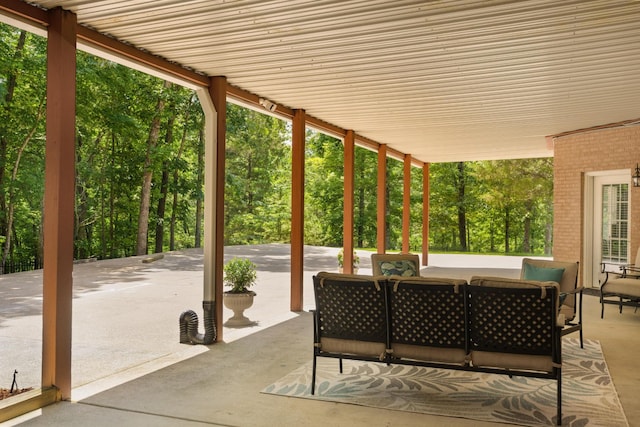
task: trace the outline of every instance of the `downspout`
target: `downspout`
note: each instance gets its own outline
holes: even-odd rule
[[[215,242],[216,236],[216,217],[223,214],[216,210],[217,191],[216,178],[217,150],[217,124],[218,116],[209,92],[205,87],[196,91],[205,115],[205,144],[204,223],[204,275],[203,286],[204,334],[198,332],[198,315],[192,310],[188,310],[182,313],[179,318],[180,336],[180,343],[191,344],[201,344],[208,345],[213,343],[219,338],[216,326],[216,292],[215,285],[216,281],[214,271],[217,247]]]

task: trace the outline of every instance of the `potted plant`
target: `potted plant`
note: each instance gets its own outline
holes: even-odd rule
[[[253,305],[253,299],[256,293],[248,289],[255,284],[257,278],[256,265],[248,259],[234,258],[226,263],[223,269],[224,275],[223,281],[224,285],[231,288],[229,291],[224,292],[223,302],[225,306],[233,311],[234,315],[224,324],[227,326],[246,326],[254,323],[244,316],[244,311]]]
[[[343,272],[344,264],[344,248],[342,248],[339,252],[337,256],[338,262],[339,272],[341,273]],[[360,260],[358,255],[357,255],[355,251],[353,253],[353,273],[357,273]]]

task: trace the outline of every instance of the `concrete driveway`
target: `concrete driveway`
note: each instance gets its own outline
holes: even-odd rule
[[[179,344],[179,316],[184,310],[192,309],[202,318],[203,272],[203,253],[201,248],[165,253],[163,258],[150,263],[142,263],[146,256],[81,263],[74,265],[72,376],[73,398],[79,399],[101,390],[191,357],[203,351],[203,347]],[[42,270],[0,276],[0,387],[10,388],[14,370],[18,370],[18,386],[23,387],[40,387],[42,334]],[[257,324],[243,328],[225,328],[223,332],[224,342],[230,342],[298,316],[289,311],[290,279],[290,246],[282,244],[225,247],[225,261],[237,256],[250,258],[258,266],[258,283],[254,289],[258,293],[253,307],[244,314]],[[422,269],[421,275],[465,278],[475,274],[518,277],[522,257],[432,254],[430,258],[430,266]],[[313,309],[312,275],[320,271],[337,271],[337,248],[306,246],[305,251],[304,310]],[[359,274],[371,274],[370,252],[357,251],[361,261]],[[222,318],[227,319],[233,314],[225,308]]]

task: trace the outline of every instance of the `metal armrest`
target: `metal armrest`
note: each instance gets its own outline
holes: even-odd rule
[[[561,293],[568,294],[575,294],[582,293],[582,292],[584,288],[583,286],[579,286],[569,291],[563,292]]]
[[[624,265],[626,266],[621,266],[622,270],[623,270],[622,277],[636,277],[636,278],[640,277],[640,268],[637,267],[633,265]]]
[[[601,264],[601,273],[606,274],[605,279],[601,286],[605,285],[608,282],[610,273],[611,274],[615,276],[611,278],[617,278],[624,277],[624,269],[627,265],[622,265],[603,262]],[[618,273],[614,271],[606,270],[607,265],[608,266],[617,267],[618,269],[622,271],[623,272]]]
[[[601,273],[614,272],[610,270],[608,271],[605,269],[609,266],[613,268],[614,269],[621,270],[625,267],[630,266],[627,264],[622,265],[620,264],[604,262],[601,262]]]

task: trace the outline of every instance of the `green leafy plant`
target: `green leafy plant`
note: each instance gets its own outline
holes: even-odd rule
[[[337,256],[338,262],[338,266],[342,268],[343,266],[344,268],[344,249],[341,249],[338,254]],[[360,260],[358,255],[357,255],[355,251],[353,253],[353,268],[357,268],[359,264]]]
[[[223,281],[224,285],[231,288],[230,293],[245,293],[250,292],[249,288],[255,284],[257,278],[256,265],[248,259],[234,258],[226,263],[223,270],[224,272],[224,277]]]

